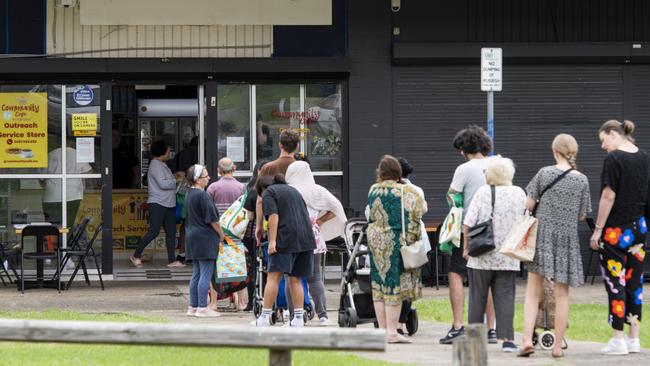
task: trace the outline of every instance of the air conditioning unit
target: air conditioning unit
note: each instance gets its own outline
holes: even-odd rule
[[[61,6],[66,7],[75,6],[77,1],[75,0],[59,0],[60,7]]]

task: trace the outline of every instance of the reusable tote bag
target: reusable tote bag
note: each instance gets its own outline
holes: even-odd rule
[[[441,227],[441,230],[439,236],[439,241],[441,248],[451,246],[460,247],[460,241],[462,229],[462,217],[463,209],[452,203],[452,206]]]
[[[407,246],[406,240],[404,209],[404,187],[402,184],[401,191],[401,208],[402,230],[403,245],[400,248],[400,252],[403,262],[404,267],[406,270],[419,268],[428,262],[427,252],[421,239]]]
[[[215,283],[221,283],[240,282],[246,280],[247,274],[245,248],[240,240],[234,240],[226,235],[224,242],[223,240],[220,244],[219,255],[216,264],[216,274]]]
[[[244,237],[249,221],[247,217],[246,212],[243,207],[248,195],[248,190],[244,195],[235,201],[221,216],[219,221],[222,228],[226,234],[236,238],[241,239]]]
[[[529,262],[533,261],[535,255],[538,221],[533,215],[524,214],[516,219],[515,223],[505,239],[499,251],[500,253],[523,262]]]

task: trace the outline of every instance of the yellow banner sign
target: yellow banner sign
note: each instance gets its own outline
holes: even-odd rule
[[[113,221],[112,230],[113,246],[114,250],[127,249],[135,247],[139,238],[143,236],[148,230],[149,226],[148,222],[149,214],[147,204],[147,199],[148,195],[146,191],[137,191],[116,192],[112,193],[112,215]],[[85,193],[77,214],[75,222],[78,223],[85,217],[90,217],[93,223],[101,222],[101,193]],[[154,244],[148,248],[155,249],[165,249],[164,234],[162,230],[158,237],[154,240]]]
[[[2,121],[2,129],[0,129],[0,168],[46,168],[48,162],[47,149],[48,129],[47,93],[0,93],[0,121]]]
[[[97,129],[97,115],[94,113],[82,113],[78,114],[72,114],[72,130],[75,136],[95,136]]]

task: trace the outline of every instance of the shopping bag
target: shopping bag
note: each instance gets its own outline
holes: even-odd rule
[[[220,244],[219,255],[216,262],[215,281],[217,283],[225,283],[245,281],[247,276],[245,247],[241,241],[226,236]]]
[[[500,253],[523,262],[529,262],[533,261],[535,255],[538,221],[535,217],[526,214],[517,218],[513,226],[506,237],[499,251]]]
[[[220,217],[220,225],[226,234],[239,239],[243,239],[249,221],[246,212],[243,207],[249,193],[247,192],[234,202]]]
[[[462,230],[462,215],[463,209],[455,206],[451,206],[450,210],[441,227],[441,230],[439,234],[439,242],[442,247],[447,246],[450,244],[456,247],[460,247],[460,242]]]

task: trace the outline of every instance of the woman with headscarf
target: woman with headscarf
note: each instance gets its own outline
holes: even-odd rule
[[[310,293],[315,303],[315,309],[321,325],[326,325],[330,323],[327,316],[324,281],[321,271],[321,264],[322,254],[327,251],[325,242],[343,235],[344,226],[347,219],[343,207],[338,199],[325,188],[315,183],[315,179],[308,163],[304,161],[296,161],[288,167],[285,178],[288,184],[300,192],[307,206],[315,236],[317,248],[314,252],[314,270],[308,280]]]

